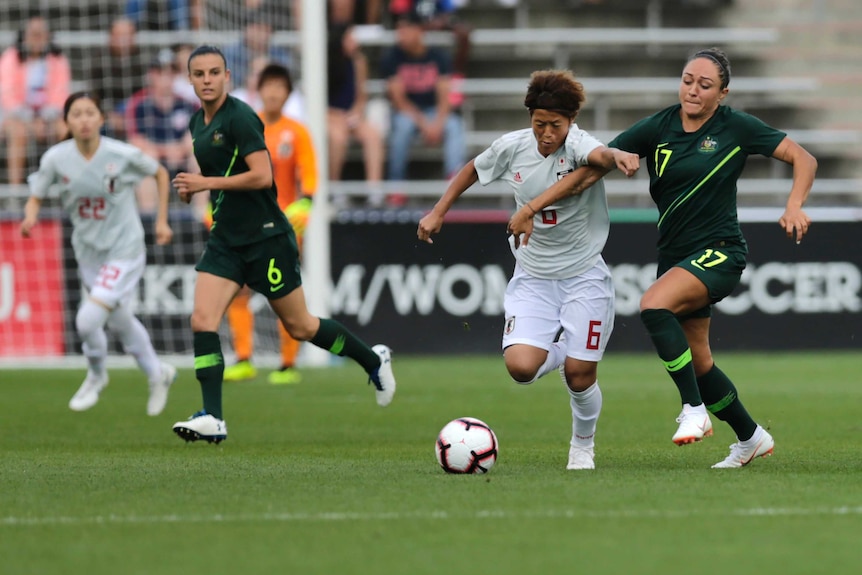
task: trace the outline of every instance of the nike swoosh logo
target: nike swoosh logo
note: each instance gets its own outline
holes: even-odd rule
[[[274,292],[282,288],[286,284],[282,283],[280,284],[275,286],[271,286],[270,289],[271,292]]]
[[[343,350],[346,338],[343,334],[339,334],[336,339],[332,346],[330,347],[329,351],[336,355],[340,355]]]

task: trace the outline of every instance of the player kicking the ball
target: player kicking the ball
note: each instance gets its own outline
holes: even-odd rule
[[[39,170],[28,178],[31,192],[20,229],[23,237],[30,237],[37,222],[41,204],[54,186],[58,187],[62,208],[70,216],[73,228],[72,244],[86,295],[76,315],[75,323],[88,364],[87,376],[69,403],[71,410],[82,411],[92,408],[109,381],[105,365],[108,348],[105,326],[110,327],[119,337],[126,352],[133,356],[149,380],[148,416],[159,415],[165,407],[169,389],[176,376],[176,368],[159,361],[147,331],[130,310],[131,299],[145,267],[146,255],[144,232],[137,209],[135,186],[144,176],[155,176],[158,185],[159,201],[155,227],[156,243],[163,246],[172,240],[172,231],[167,222],[169,191],[169,176],[165,168],[133,146],[99,135],[105,121],[97,99],[89,93],[79,92],[69,96],[64,105],[64,116],[71,138],[53,146],[41,157]]]
[[[543,210],[532,210],[537,223],[531,239],[519,246],[519,238],[510,236],[516,263],[504,297],[505,320],[502,344],[506,369],[517,383],[528,384],[559,368],[569,391],[573,425],[567,469],[594,469],[594,437],[603,399],[597,381],[597,368],[614,325],[614,291],[610,272],[601,255],[609,230],[609,214],[602,180],[578,198],[569,198]],[[638,156],[606,147],[573,123],[585,98],[583,87],[569,71],[540,71],[532,74],[524,103],[530,113],[531,127],[504,135],[462,169],[430,213],[419,221],[418,238],[431,243],[430,235],[440,231],[444,217],[457,198],[477,181],[484,185],[497,180],[505,181],[513,190],[517,206],[530,206],[530,201],[566,174],[587,163],[609,169],[618,168],[630,177],[638,169]],[[554,341],[562,328],[563,339]]]

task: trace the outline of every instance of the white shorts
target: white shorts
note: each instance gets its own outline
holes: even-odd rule
[[[505,322],[502,343],[503,349],[514,344],[524,344],[547,350],[554,341],[561,327],[564,331],[567,356],[584,361],[600,361],[612,332],[614,323],[614,291],[611,272],[601,257],[593,268],[576,277],[559,280],[541,279],[529,275],[517,263],[513,276],[508,283],[504,300]]]
[[[138,284],[143,274],[146,262],[146,254],[141,254],[138,258],[127,260],[113,260],[101,264],[85,263],[79,263],[79,276],[84,287],[90,297],[107,305],[112,309],[131,299]]]

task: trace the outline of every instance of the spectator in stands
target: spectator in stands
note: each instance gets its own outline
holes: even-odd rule
[[[328,6],[329,14],[328,22],[332,25],[347,25],[351,24],[360,25],[380,25],[382,18],[382,11],[384,0],[329,0]]]
[[[774,441],[771,435],[753,420],[741,402],[735,385],[714,363],[709,340],[712,305],[731,294],[739,283],[746,264],[747,246],[737,218],[737,183],[749,155],[757,154],[775,158],[793,166],[793,180],[785,211],[778,221],[788,237],[799,243],[810,227],[810,218],[802,209],[813,184],[818,161],[791,138],[754,117],[720,104],[729,92],[731,69],[729,60],[723,50],[712,48],[695,52],[684,65],[676,104],[640,120],[612,140],[609,145],[646,157],[650,177],[649,192],[659,208],[657,280],[646,290],[640,301],[641,319],[668,373],[679,390],[682,408],[672,441],[678,445],[694,443],[712,434],[710,412],[732,428],[737,438],[727,457],[712,468],[738,468],[773,452]],[[600,178],[606,171],[584,167],[567,176],[534,199],[512,217],[508,228],[515,234],[531,232],[535,214],[563,198],[579,193],[594,179]]]
[[[147,67],[146,57],[137,42],[137,33],[134,22],[127,18],[118,18],[113,21],[110,29],[108,46],[95,53],[88,61],[92,63],[90,70],[89,85],[99,96],[107,115],[108,130],[114,137],[125,138],[124,109],[128,99],[145,86]]]
[[[414,11],[399,16],[397,23],[397,43],[384,56],[382,62],[382,76],[387,79],[387,91],[393,110],[390,130],[388,180],[405,180],[411,143],[417,128],[426,145],[443,145],[444,159],[444,177],[453,177],[464,164],[465,153],[465,139],[462,118],[452,111],[449,101],[451,62],[446,51],[425,45],[421,18]]]
[[[0,114],[8,146],[7,152],[8,180],[10,184],[23,184],[31,139],[40,142],[53,143],[63,138],[66,132],[65,124],[62,117],[63,105],[70,92],[71,72],[68,59],[52,42],[47,22],[42,16],[35,16],[30,18],[18,35],[16,43],[5,50],[0,58]],[[37,155],[34,149],[32,157]]]
[[[215,30],[236,31],[249,13],[259,13],[269,24],[273,30],[283,30],[298,29],[299,20],[298,16],[299,6],[303,0],[204,0],[202,10],[202,26],[209,30]]]
[[[424,29],[439,31],[443,30],[451,32],[454,37],[455,46],[453,68],[451,76],[450,102],[453,107],[460,107],[463,103],[462,85],[467,72],[471,44],[470,39],[472,27],[456,18],[456,10],[465,2],[457,0],[390,0],[389,11],[392,18],[396,20],[400,17],[412,12],[420,18]]]
[[[265,11],[254,11],[246,15],[241,39],[236,43],[227,47],[224,52],[231,75],[231,83],[234,88],[238,88],[244,85],[252,63],[257,57],[267,57],[269,61],[283,65],[290,68],[292,61],[290,52],[285,48],[273,45],[271,41],[273,29]]]
[[[194,47],[193,45],[180,43],[172,45],[171,49],[174,55],[174,64],[175,72],[173,82],[173,90],[175,94],[185,100],[196,104],[198,100],[195,94],[194,89],[188,77],[187,64]]]
[[[259,76],[262,70],[272,62],[267,56],[258,56],[251,62],[244,86],[231,91],[231,95],[247,104],[257,112],[261,112],[263,108],[263,103],[258,90]],[[282,111],[284,115],[301,121],[305,120],[306,115],[304,101],[301,94],[291,86],[290,94]]]
[[[336,182],[341,178],[350,139],[355,138],[362,144],[365,178],[369,185],[370,201],[375,202],[383,175],[384,151],[382,135],[365,117],[367,95],[365,87],[368,76],[368,63],[353,35],[352,25],[337,25],[330,28],[328,36],[328,104],[329,179]]]
[[[191,171],[193,154],[191,137],[188,131],[188,121],[197,109],[195,105],[180,98],[173,92],[174,58],[170,49],[163,49],[149,65],[146,88],[133,96],[129,101],[126,111],[126,125],[128,133],[128,141],[167,167],[169,173],[172,177],[180,171]],[[148,211],[155,208],[155,191],[145,180],[138,195],[142,211]]]
[[[125,16],[133,21],[139,30],[180,30],[197,29],[201,27],[202,11],[204,0],[127,0],[125,8]]]

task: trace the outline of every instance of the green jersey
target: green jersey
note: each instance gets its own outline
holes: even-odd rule
[[[229,95],[225,102],[217,111],[209,124],[204,123],[204,110],[198,110],[190,119],[189,126],[193,141],[195,157],[204,176],[224,177],[248,172],[249,168],[244,159],[248,154],[266,149],[263,123],[251,107]],[[288,231],[289,225],[277,202],[277,193],[274,183],[270,188],[258,190],[211,190],[212,218],[211,233],[230,246],[247,245]]]
[[[723,106],[697,132],[687,133],[683,130],[680,114],[681,105],[677,104],[639,121],[607,145],[645,157],[650,178],[650,193],[659,210],[659,253],[683,257],[723,239],[746,246],[738,223],[737,208],[737,183],[749,154],[771,155],[786,134],[767,125],[751,115]]]

